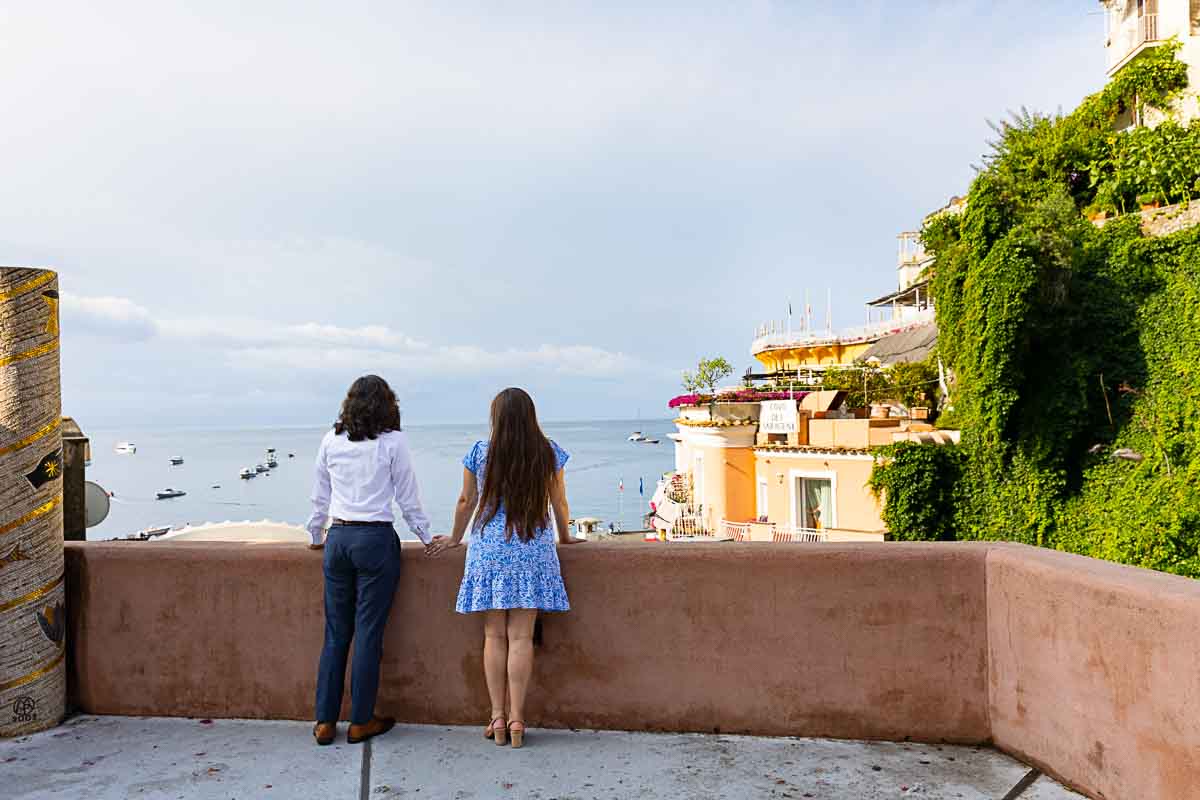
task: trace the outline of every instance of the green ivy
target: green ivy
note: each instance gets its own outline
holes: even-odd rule
[[[1186,67],[1175,59],[1178,43],[1149,50],[1120,71],[1115,80],[1069,115],[1043,116],[1023,111],[997,127],[998,138],[971,186],[965,211],[931,218],[922,233],[926,248],[936,259],[931,288],[937,304],[940,356],[956,375],[953,416],[964,432],[959,447],[896,445],[881,453],[870,483],[884,499],[883,518],[895,538],[1014,540],[1197,577],[1200,573],[1200,392],[1200,227],[1155,239],[1143,237],[1138,217],[1120,217],[1097,229],[1080,212],[1087,207],[1131,208],[1140,194],[1167,201],[1190,199],[1200,182],[1200,125],[1164,124],[1117,135],[1112,124],[1133,103],[1167,110],[1186,86]]]

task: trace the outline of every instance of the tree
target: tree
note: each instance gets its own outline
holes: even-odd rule
[[[700,360],[696,372],[684,371],[682,377],[684,389],[689,392],[698,393],[715,394],[716,387],[719,382],[733,373],[733,367],[722,357],[713,358]]]

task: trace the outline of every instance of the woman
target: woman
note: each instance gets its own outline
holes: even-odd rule
[[[556,552],[554,535],[549,528],[549,508],[553,508],[558,541],[564,545],[583,541],[569,535],[567,524],[569,517],[563,468],[569,455],[541,432],[532,399],[520,388],[508,388],[497,395],[491,406],[491,440],[476,442],[464,459],[463,487],[456,508],[452,537],[435,537],[429,553],[434,554],[459,546],[473,513],[475,522],[456,608],[459,613],[484,612],[484,666],[492,713],[484,735],[502,746],[510,736],[514,748],[523,746],[525,698],[532,670],[534,625],[538,611],[568,611],[569,607]]]
[[[400,546],[393,524],[392,500],[399,505],[409,529],[429,547],[429,522],[422,508],[408,444],[401,430],[397,398],[384,379],[372,375],[357,379],[351,386],[333,430],[326,434],[317,453],[312,515],[307,525],[312,539],[311,549],[324,549],[324,574],[325,640],[319,663],[314,736],[319,746],[333,743],[342,702],[346,663],[352,639],[354,643],[351,685],[352,702],[348,741],[356,743],[391,730],[396,720],[373,715],[379,680],[382,639],[399,577]],[[322,541],[326,519],[332,516],[332,525]]]

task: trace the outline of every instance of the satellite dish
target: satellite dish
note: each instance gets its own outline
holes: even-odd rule
[[[109,513],[111,505],[109,494],[99,485],[91,481],[86,481],[84,494],[85,502],[85,512],[86,518],[85,527],[90,528],[98,525],[106,519]]]

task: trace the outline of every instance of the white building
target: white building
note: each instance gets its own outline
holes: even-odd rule
[[[1110,79],[1139,54],[1148,48],[1155,47],[1174,37],[1183,44],[1178,57],[1189,66],[1189,84],[1192,88],[1179,102],[1175,112],[1180,121],[1186,122],[1200,115],[1195,88],[1200,86],[1200,0],[1100,0],[1105,12],[1105,46],[1107,75]],[[1163,119],[1162,115],[1152,111],[1144,118],[1138,118],[1136,108],[1131,108],[1120,122],[1120,127],[1142,124],[1154,125]]]

